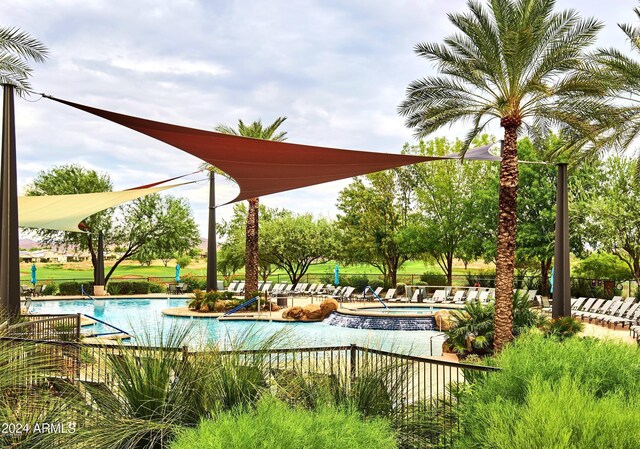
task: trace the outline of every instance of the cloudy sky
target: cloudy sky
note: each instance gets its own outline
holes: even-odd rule
[[[32,83],[35,91],[121,113],[203,129],[261,118],[267,124],[279,116],[289,117],[281,129],[288,131],[289,141],[323,146],[391,152],[397,152],[414,138],[395,111],[410,81],[434,72],[432,65],[414,55],[412,47],[420,41],[440,41],[453,31],[446,13],[465,10],[465,0],[325,1],[56,0],[3,0],[3,26],[17,26],[42,40],[51,50],[47,63],[36,66]],[[201,161],[163,143],[57,103],[33,98],[16,100],[19,186],[28,184],[37,172],[59,164],[77,163],[110,173],[116,189],[123,189],[194,171]],[[628,49],[617,23],[634,21],[635,0],[557,0],[558,9],[577,8],[583,16],[595,16],[606,24],[598,45]],[[264,204],[333,217],[338,192],[349,180],[263,197]],[[208,186],[203,182],[171,191],[189,198],[200,228],[205,235]],[[237,191],[232,183],[220,181],[218,201],[231,199]],[[442,131],[452,137],[463,136],[464,128]],[[232,206],[219,208],[219,217],[229,218]]]

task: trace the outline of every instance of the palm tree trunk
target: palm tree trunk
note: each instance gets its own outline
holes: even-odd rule
[[[498,353],[509,342],[513,339],[513,328],[512,306],[516,240],[518,171],[517,146],[517,130],[519,123],[515,124],[510,120],[503,119],[502,124],[505,130],[500,175],[498,230],[496,261],[496,286],[495,319],[494,350]]]
[[[251,299],[251,293],[258,290],[258,274],[259,270],[258,245],[258,226],[259,198],[252,198],[248,200],[249,207],[248,208],[246,228],[246,254],[245,277],[245,299]]]

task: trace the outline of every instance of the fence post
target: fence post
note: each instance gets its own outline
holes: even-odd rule
[[[351,344],[350,347],[350,379],[352,383],[356,380],[357,368],[357,348],[355,344]]]
[[[78,343],[81,339],[81,313],[77,313],[76,316],[76,341],[78,341]]]

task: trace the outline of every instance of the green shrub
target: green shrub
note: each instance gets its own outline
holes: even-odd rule
[[[356,293],[362,293],[366,287],[369,283],[369,278],[365,275],[355,275],[351,276],[346,276],[341,280],[340,284],[349,286],[354,287]]]
[[[544,328],[546,335],[562,340],[575,336],[584,329],[584,323],[578,319],[570,316],[566,316],[551,320],[550,320]]]
[[[147,281],[110,281],[107,286],[107,292],[112,295],[126,295],[147,294],[150,292],[150,288],[151,284]]]
[[[51,295],[55,295],[58,293],[59,289],[58,285],[56,283],[50,282],[51,283],[46,283],[43,292],[43,294],[48,296]]]
[[[189,255],[182,255],[177,258],[176,261],[181,267],[181,268],[185,268],[190,264],[192,259],[191,258]]]
[[[396,295],[400,296],[405,294],[406,288],[406,284],[404,283],[400,283],[396,284]]]
[[[447,277],[440,273],[433,273],[429,272],[427,273],[423,273],[420,277],[420,281],[425,282],[425,285],[438,286],[442,286],[447,285]]]
[[[149,286],[149,292],[152,293],[161,293],[166,292],[166,287],[162,284],[154,283],[150,283]]]
[[[197,289],[206,290],[206,278],[202,277],[197,277],[191,274],[187,274],[181,278],[181,283],[184,283],[186,291],[191,292],[195,291]]]
[[[197,429],[184,431],[171,446],[172,449],[211,448],[248,449],[256,447],[290,449],[296,448],[319,449],[338,447],[354,449],[367,448],[389,449],[397,447],[394,434],[388,421],[378,419],[363,421],[358,414],[335,408],[325,408],[314,411],[291,408],[281,402],[271,399],[260,400],[255,411],[237,411],[221,414],[214,420],[203,421]]]
[[[368,285],[374,290],[379,287],[385,288],[387,287],[383,279],[377,278],[370,281]]]
[[[472,286],[479,284],[480,287],[495,288],[495,279],[496,273],[492,270],[486,270],[475,273],[468,272],[466,273],[467,285]]]
[[[93,290],[93,282],[88,281],[84,282],[70,281],[61,282],[58,286],[59,290],[59,295],[65,296],[70,295],[82,295],[82,286],[84,286],[84,289],[87,294],[91,295]]]
[[[562,341],[545,338],[540,333],[529,332],[520,337],[511,345],[507,346],[494,362],[502,370],[483,378],[462,397],[462,434],[457,447],[521,449],[565,448],[569,449],[606,448],[640,448],[640,435],[637,431],[640,425],[640,353],[636,347],[593,339],[569,339]]]

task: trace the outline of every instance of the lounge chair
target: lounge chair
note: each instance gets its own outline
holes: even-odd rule
[[[268,293],[272,285],[272,282],[270,281],[266,281],[263,285],[261,289],[260,290],[264,293]]]
[[[398,301],[398,298],[394,298],[394,297],[396,290],[397,289],[389,289],[386,294],[384,298],[384,300],[388,301],[389,302],[394,302]]]
[[[295,295],[300,295],[304,293],[307,289],[309,285],[308,283],[298,283],[294,289],[292,293]]]
[[[529,303],[530,302],[533,302],[535,299],[537,292],[537,290],[533,289],[532,290],[528,290],[527,294]]]
[[[412,298],[411,296],[410,302],[415,303],[419,302],[418,301],[418,297],[421,293],[421,292],[420,288],[416,288],[413,293]]]
[[[372,292],[369,290],[364,296],[365,300],[376,300],[380,295],[383,289],[382,287],[378,287]]]
[[[227,287],[227,291],[230,292],[235,293],[235,291],[239,283],[238,281],[231,281]]]
[[[345,301],[349,301],[353,300],[352,295],[354,293],[355,289],[354,287],[346,287],[342,294],[342,300]]]
[[[607,310],[602,312],[596,316],[591,317],[590,320],[602,323],[603,324],[606,319],[612,317],[617,317],[620,313],[624,313],[631,304],[633,300],[629,299],[628,301],[620,301],[622,300],[615,301],[611,300],[612,303],[610,308]]]
[[[597,310],[597,307],[593,307],[594,311],[587,312],[582,315],[582,318],[588,318],[590,323],[593,319],[598,319],[605,316],[609,313],[613,313],[621,304],[621,302],[607,301],[605,301],[601,308]]]
[[[478,296],[478,300],[483,303],[487,303],[489,299],[489,293],[491,293],[487,290],[483,291],[481,291]]]
[[[436,290],[433,295],[431,299],[431,302],[436,303],[440,303],[445,301],[447,296],[445,290]]]
[[[622,324],[623,328],[625,324],[632,322],[637,310],[640,305],[640,303],[634,303],[633,300],[625,305],[619,309],[617,315],[608,317],[602,320],[603,323],[607,323],[608,326],[612,325],[617,326],[617,324]]]
[[[452,302],[456,304],[462,304],[464,303],[465,291],[461,289],[459,290],[457,290],[453,298],[453,300]]]
[[[572,311],[572,315],[576,317],[581,317],[584,313],[593,312],[592,308],[594,304],[599,299],[595,298],[589,298],[581,303],[581,304],[576,306]],[[605,302],[602,299],[600,305],[601,305]]]
[[[245,282],[239,282],[239,283],[235,291],[236,296],[237,295],[240,295],[244,293],[245,287]]]
[[[478,291],[476,290],[469,290],[467,294],[466,301],[464,302],[468,302],[476,300],[478,296]]]

